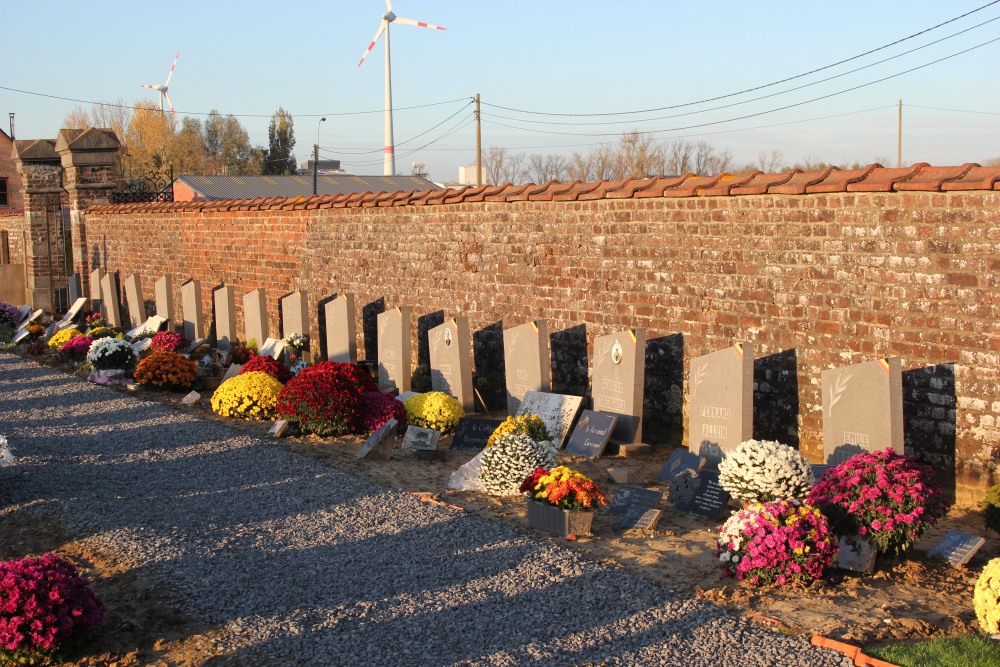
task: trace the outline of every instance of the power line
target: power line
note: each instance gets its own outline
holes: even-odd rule
[[[398,156],[398,158],[405,158],[425,149],[429,146],[448,137],[473,123],[475,118],[468,118],[461,121],[455,126],[423,145],[409,150]],[[362,162],[346,161],[343,163],[358,166],[368,166],[382,163],[382,159],[375,161],[368,161]]]
[[[474,101],[470,99],[468,103],[457,111],[438,123],[424,131],[404,141],[396,143],[395,146],[402,146],[413,141],[443,125],[456,116],[465,111],[468,106],[472,105]],[[335,147],[327,147],[323,149],[328,152],[332,151],[336,151],[341,155],[360,155],[383,152],[384,148],[357,151]]]
[[[1000,112],[992,112],[968,110],[943,108],[925,106],[910,104],[906,104],[907,109],[912,108],[932,110],[962,113],[989,115],[1000,116]]]
[[[483,102],[483,104],[508,111],[525,114],[549,116],[578,117],[612,116],[621,115],[632,115],[662,111],[712,102],[774,86],[817,73],[864,57],[899,44],[959,20],[996,4],[1000,3],[1000,0],[993,1],[953,18],[892,42],[846,59],[793,76],[762,85],[723,95],[685,103],[648,109],[616,112],[590,113],[563,113],[528,110]]]

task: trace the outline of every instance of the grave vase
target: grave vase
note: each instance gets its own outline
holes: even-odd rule
[[[536,501],[529,499],[527,503],[529,527],[562,536],[570,535],[587,536],[591,534],[591,527],[595,511],[568,510],[559,508],[546,503]]]

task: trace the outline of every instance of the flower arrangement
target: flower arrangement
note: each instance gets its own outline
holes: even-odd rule
[[[379,391],[363,392],[362,399],[361,424],[363,432],[371,433],[379,429],[390,419],[395,419],[401,427],[406,424],[407,414],[405,406],[393,396]]]
[[[931,468],[917,463],[911,458],[887,449],[879,452],[858,454],[826,472],[819,484],[814,487],[808,498],[808,503],[819,508],[828,516],[835,531],[840,535],[858,534],[870,540],[882,554],[898,555],[910,546],[929,528],[948,511],[950,504],[943,494]]]
[[[255,372],[263,372],[271,376],[283,384],[288,382],[292,377],[291,371],[283,364],[270,355],[256,355],[251,358],[242,367],[240,374]]]
[[[1000,485],[995,485],[989,489],[985,498],[979,505],[984,513],[984,521],[986,529],[1000,534]]]
[[[237,341],[231,344],[230,353],[232,362],[241,365],[245,364],[251,357],[255,355],[255,351],[251,349],[246,345]]]
[[[76,362],[80,362],[85,360],[93,341],[89,336],[82,335],[72,337],[64,343],[59,349],[60,353],[72,361]]]
[[[522,415],[520,416],[508,416],[494,431],[487,440],[486,448],[491,447],[499,438],[509,434],[519,434],[526,435],[537,442],[548,441],[551,437],[543,420],[537,415]]]
[[[116,333],[113,329],[103,326],[102,326],[87,329],[87,335],[93,340],[98,340],[104,338],[115,337]]]
[[[55,554],[49,553],[44,555],[0,562],[0,658],[7,658],[11,664],[40,664],[48,654],[58,649],[62,642],[81,629],[93,629],[104,617],[104,605],[71,563]],[[8,664],[6,660],[0,659],[0,663]]]
[[[326,436],[342,435],[360,431],[362,414],[362,390],[358,383],[357,369],[351,364],[325,361],[305,369],[286,384],[282,390],[277,403],[276,412],[279,417],[298,424],[303,432]]]
[[[142,385],[152,385],[159,388],[170,390],[185,390],[190,388],[197,374],[197,364],[177,352],[166,350],[157,350],[137,364],[134,374],[135,381]]]
[[[36,339],[42,336],[45,332],[46,328],[40,324],[34,323],[30,323],[25,328],[29,334],[29,338]]]
[[[84,321],[88,329],[103,328],[107,327],[106,319],[99,313],[91,313],[86,316]]]
[[[192,342],[183,335],[178,333],[167,331],[161,331],[153,334],[150,346],[153,351],[161,351],[180,352],[188,348]]]
[[[272,418],[283,385],[270,375],[261,371],[240,374],[223,382],[213,394],[211,398],[212,409],[221,416],[230,417],[242,417],[247,420],[268,420]]]
[[[974,607],[979,624],[980,632],[987,635],[994,635],[1000,633],[1000,558],[994,558],[987,563],[976,583],[973,597]]]
[[[137,360],[136,355],[131,345],[122,339],[107,337],[96,341],[92,344],[86,358],[96,370],[129,369],[133,367]]]
[[[747,580],[756,585],[783,584],[794,580],[809,581],[819,579],[838,553],[838,542],[830,527],[827,519],[818,509],[795,500],[782,500],[766,503],[753,503],[732,515],[720,529],[717,545],[717,555],[728,575]]]
[[[46,350],[46,346],[42,340],[30,338],[23,343],[24,349],[27,354],[31,356],[38,356],[43,354]]]
[[[812,489],[813,473],[810,465],[796,449],[775,441],[761,440],[747,440],[728,453],[719,464],[719,484],[737,500],[743,502],[765,502],[788,499],[804,500]]]
[[[297,354],[308,346],[309,342],[309,338],[307,334],[293,332],[285,336],[283,340],[286,346],[292,349],[295,354]]]
[[[442,392],[435,391],[412,396],[406,400],[405,407],[407,414],[407,424],[438,430],[445,434],[454,431],[459,419],[465,416],[464,410],[458,400],[451,396]]]
[[[19,308],[9,303],[0,301],[0,325],[8,327],[12,329],[16,329],[20,323],[21,317]]]
[[[74,327],[70,327],[58,331],[49,339],[48,346],[52,352],[60,352],[63,345],[65,343],[72,338],[84,336],[85,335]]]
[[[537,468],[552,469],[557,463],[557,455],[550,443],[540,443],[523,434],[508,434],[497,440],[492,447],[485,449],[482,454],[480,479],[486,492],[492,495],[516,495],[524,481]]]
[[[10,467],[14,461],[14,457],[11,449],[5,437],[0,434],[0,467]]]
[[[297,375],[305,369],[309,367],[308,362],[303,359],[299,358],[297,359],[295,355],[290,356],[291,365],[288,367],[293,376]]]
[[[598,504],[606,505],[607,501],[604,494],[594,481],[581,473],[565,466],[558,466],[551,469],[540,467],[535,469],[522,483],[519,489],[520,493],[527,493],[531,500],[552,505],[567,510],[595,511]]]

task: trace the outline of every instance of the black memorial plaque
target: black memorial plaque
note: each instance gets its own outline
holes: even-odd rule
[[[688,451],[678,448],[671,455],[665,465],[661,469],[658,474],[659,478],[669,481],[675,479],[678,474],[685,470],[692,470],[695,474],[699,473],[706,462],[704,458]]]
[[[604,451],[619,419],[619,415],[588,410],[584,410],[581,415],[565,449],[571,452],[592,457],[599,457]]]
[[[450,450],[483,451],[490,436],[503,421],[499,419],[486,419],[462,418],[458,422],[453,440],[450,446]]]
[[[622,485],[617,488],[616,493],[610,504],[609,509],[610,512],[620,514],[625,513],[631,506],[640,506],[646,509],[655,509],[662,499],[662,492],[629,485]]]
[[[698,486],[692,496],[678,501],[675,507],[678,511],[701,516],[717,521],[730,498],[730,494],[720,486],[718,473],[710,472],[703,472],[698,475]]]

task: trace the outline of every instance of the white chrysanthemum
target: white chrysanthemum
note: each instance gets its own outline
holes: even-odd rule
[[[509,434],[498,439],[494,445],[483,451],[480,479],[486,492],[492,495],[516,495],[523,480],[538,467],[551,468],[557,464],[557,455],[549,443],[539,443],[522,434]]]
[[[124,340],[111,337],[99,339],[92,344],[86,359],[97,369],[128,368],[135,364],[136,358],[134,350],[130,344]]]
[[[14,457],[6,439],[4,436],[0,436],[0,467],[8,467],[12,465],[14,461]]]
[[[748,440],[742,443],[732,452],[728,453],[719,465],[719,484],[736,499],[742,502],[768,502],[776,500],[804,500],[812,488],[813,472],[811,467],[798,451],[786,445],[773,441]]]

